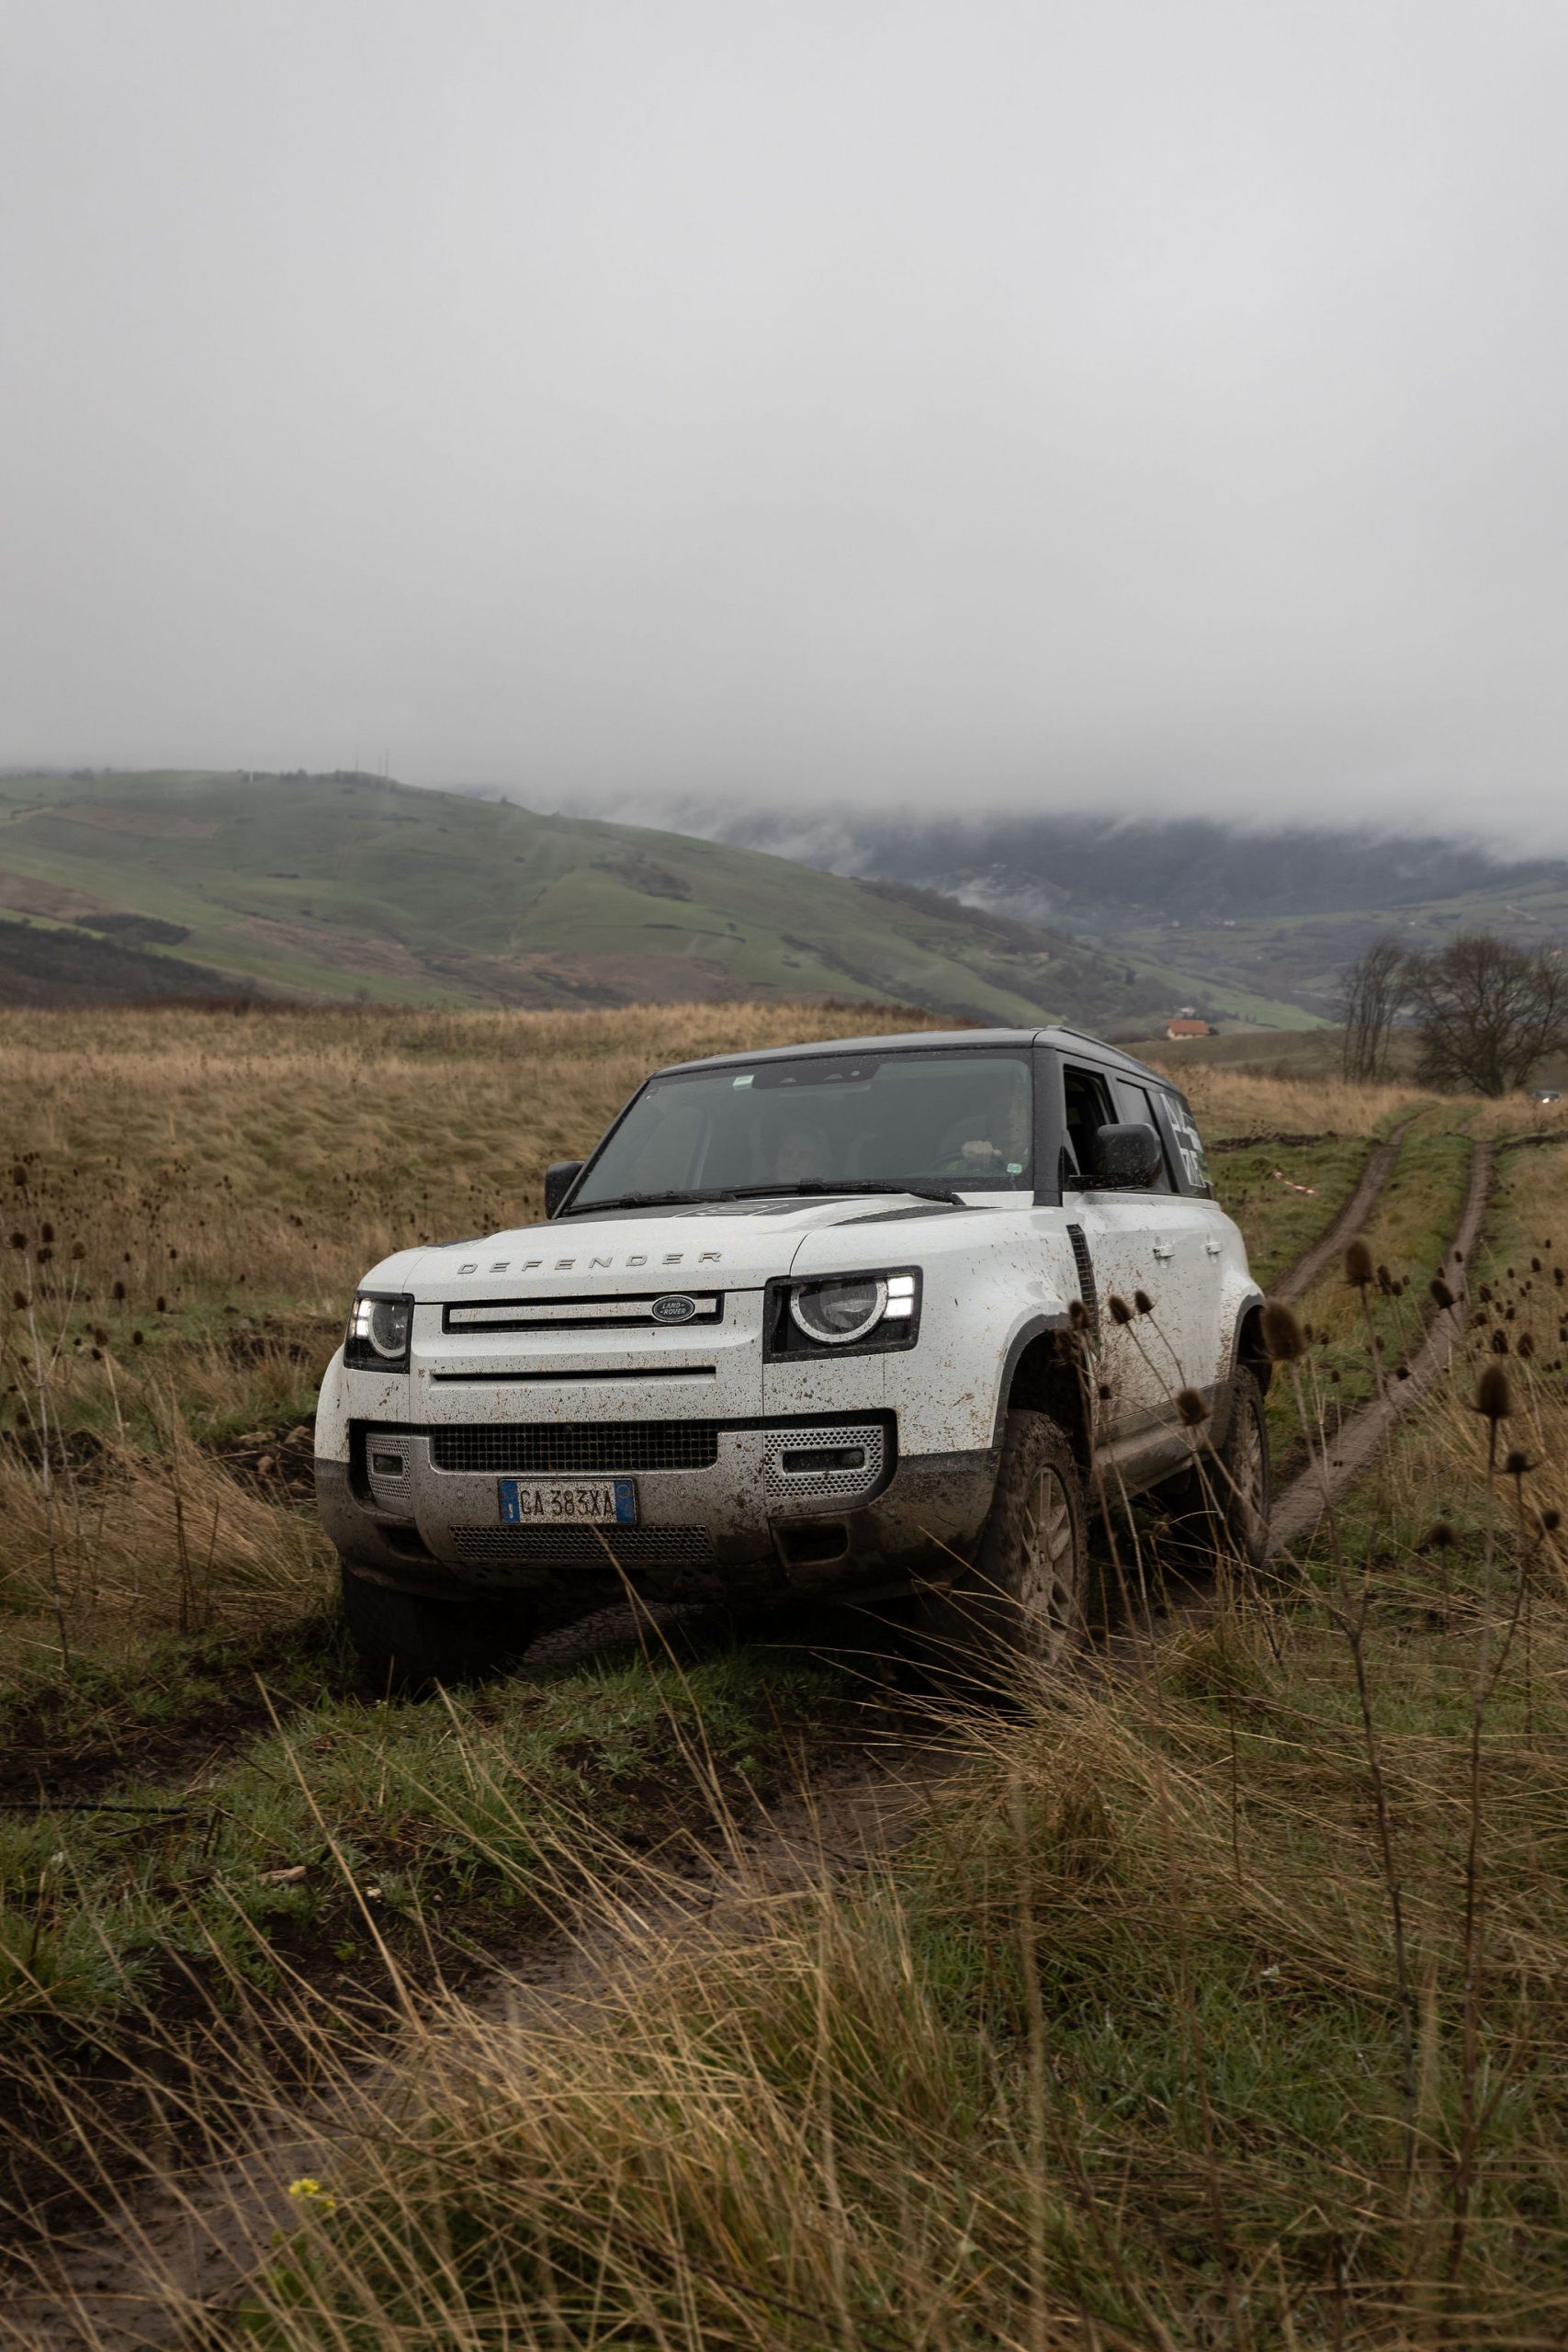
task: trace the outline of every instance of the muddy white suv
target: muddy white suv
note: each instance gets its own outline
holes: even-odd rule
[[[1082,1607],[1089,1511],[1159,1487],[1178,1510],[1204,1510],[1236,1553],[1261,1558],[1269,1504],[1261,1306],[1238,1231],[1210,1196],[1201,1145],[1184,1099],[1164,1078],[1087,1035],[1057,1028],[835,1041],[673,1066],[647,1080],[587,1159],[548,1170],[545,1223],[394,1255],[367,1275],[322,1387],[316,1429],[318,1508],[342,1557],[346,1617],[372,1684],[450,1679],[521,1650],[536,1629],[622,1599],[910,1600],[930,1638],[1048,1657],[1072,1634]]]

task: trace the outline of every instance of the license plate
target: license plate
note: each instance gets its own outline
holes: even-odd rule
[[[629,1477],[571,1480],[504,1478],[499,1482],[501,1521],[514,1525],[581,1525],[625,1526],[637,1524],[637,1516],[635,1481]]]

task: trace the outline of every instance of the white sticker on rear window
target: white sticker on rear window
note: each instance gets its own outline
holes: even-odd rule
[[[1185,1178],[1190,1188],[1200,1191],[1208,1184],[1208,1174],[1201,1139],[1185,1103],[1177,1097],[1167,1095],[1167,1108],[1182,1161]]]

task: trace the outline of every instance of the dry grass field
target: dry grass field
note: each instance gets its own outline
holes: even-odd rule
[[[1568,1413],[1563,1377],[1568,1158],[1551,1148],[1504,1150],[1465,1353],[1301,1556],[1179,1615],[1160,1637],[1097,1649],[1070,1679],[990,1717],[938,1716],[795,1627],[700,1627],[668,1654],[623,1651],[412,1706],[355,1696],[306,1491],[309,1403],[356,1274],[388,1248],[536,1213],[544,1164],[581,1151],[645,1069],[663,1059],[802,1034],[800,1015],[724,1007],[572,1015],[103,1013],[0,1019],[0,1234],[9,1262],[0,1309],[0,2014],[6,2033],[0,2182],[20,2264],[84,2217],[83,2188],[268,2132],[307,2086],[338,2120],[301,2175],[284,2238],[231,2310],[226,2336],[297,2352],[403,2347],[1056,2347],[1548,2346],[1568,2335],[1563,2087],[1568,2073],[1568,1933],[1560,1755],[1568,1727]],[[1366,1237],[1390,1277],[1369,1304],[1389,1375],[1417,1339],[1475,1136],[1538,1128],[1540,1113],[1213,1069],[1182,1070],[1257,1264],[1277,1275],[1348,1199],[1371,1144],[1400,1127],[1405,1143]],[[923,1830],[891,1858],[747,1902],[739,1829],[803,1779],[897,1770],[937,1741],[942,1760]],[[1361,1302],[1336,1264],[1300,1303],[1308,1428],[1277,1382],[1276,1442],[1303,1459],[1375,1379]],[[531,2013],[485,1988],[564,1909],[627,1957],[604,1992]],[[736,1901],[682,1903],[672,1859],[694,1839],[732,1856]],[[1502,1372],[1504,1419],[1473,1409],[1482,1374]],[[42,2326],[18,2285],[0,2328]]]

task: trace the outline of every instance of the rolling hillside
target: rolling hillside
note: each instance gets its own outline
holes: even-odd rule
[[[0,1001],[51,1002],[244,990],[390,1003],[560,1005],[818,997],[902,1001],[981,1022],[1015,1023],[1057,1014],[1103,1025],[1145,1025],[1169,1009],[1172,982],[1160,968],[897,883],[840,877],[753,849],[398,785],[376,777],[165,773],[0,778]]]

